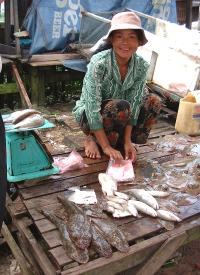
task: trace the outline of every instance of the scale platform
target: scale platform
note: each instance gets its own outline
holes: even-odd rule
[[[40,139],[35,130],[46,129],[51,128],[56,126],[54,124],[45,119],[45,123],[41,126],[36,128],[26,129],[14,129],[12,124],[5,124],[6,136],[7,172],[7,180],[10,182],[16,182],[38,178],[48,176],[59,172],[59,168],[53,166],[53,159]],[[4,115],[3,119],[7,117]]]

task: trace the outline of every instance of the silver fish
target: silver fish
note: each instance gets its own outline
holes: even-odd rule
[[[114,192],[117,191],[117,181],[113,179],[110,175],[108,175],[105,173],[100,173],[98,176],[99,183],[101,184],[102,191],[104,195],[109,196],[114,196]]]
[[[44,125],[45,121],[45,120],[41,115],[37,114],[32,114],[34,115],[31,115],[27,117],[23,120],[16,124],[15,124],[13,128],[15,129],[19,129],[21,128],[25,129],[36,128],[41,126]]]
[[[166,197],[170,195],[169,192],[154,190],[149,190],[145,191],[147,192],[154,197],[162,197],[160,198],[165,197]]]
[[[153,208],[146,204],[140,201],[130,200],[129,199],[129,204],[133,204],[131,205],[135,206],[136,209],[141,212],[144,213],[153,217],[157,217],[157,213]]]
[[[155,198],[146,191],[143,189],[131,189],[131,193],[139,200],[145,203],[151,207],[155,209],[159,209],[159,207],[158,203]]]
[[[120,192],[116,191],[114,192],[115,196],[116,196],[125,200],[129,200],[129,196],[127,194]]]
[[[157,214],[159,218],[169,221],[173,221],[180,222],[181,220],[180,218],[171,212],[166,210],[159,209],[158,211],[157,209]]]
[[[118,218],[120,218],[129,216],[133,215],[127,210],[123,210],[115,209],[114,214],[113,212],[113,217]]]
[[[122,205],[127,203],[127,200],[126,200],[122,198],[120,198],[116,196],[108,196],[106,197],[108,201],[112,201],[117,203],[122,204]]]
[[[128,203],[127,208],[130,213],[135,217],[139,216],[138,215],[138,213],[137,208],[133,205],[134,204],[128,201]]]
[[[107,205],[113,207],[114,209],[123,210],[123,206],[120,204],[116,202],[111,201],[107,201]]]

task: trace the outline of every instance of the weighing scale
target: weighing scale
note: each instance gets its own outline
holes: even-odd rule
[[[45,123],[41,126],[36,128],[27,129],[27,128],[14,129],[12,124],[5,124],[6,136],[6,147],[7,169],[7,180],[10,182],[15,182],[47,176],[58,173],[60,169],[52,165],[53,159],[52,157],[40,139],[35,130],[45,129],[54,127],[54,124],[45,119]],[[4,114],[3,119],[9,116]]]

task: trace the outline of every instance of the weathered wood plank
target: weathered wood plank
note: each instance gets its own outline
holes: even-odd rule
[[[164,243],[149,260],[145,264],[136,274],[137,275],[152,275],[156,273],[160,268],[179,247],[184,243],[187,238],[187,234],[185,232],[174,235],[169,238],[169,239],[164,242]]]
[[[200,218],[197,218],[196,220],[183,224],[178,228],[174,229],[173,231],[169,231],[156,236],[131,246],[129,252],[125,253],[115,252],[111,258],[99,258],[88,263],[62,272],[61,274],[63,275],[72,274],[70,275],[81,274],[94,275],[105,274],[103,275],[114,274],[126,270],[139,264],[143,262],[165,241],[173,235],[181,234],[186,231],[189,235],[190,230],[194,230],[195,227],[200,233]]]

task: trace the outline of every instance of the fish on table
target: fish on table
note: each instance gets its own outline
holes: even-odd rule
[[[151,207],[156,210],[160,208],[159,207],[158,203],[154,197],[149,193],[143,189],[133,189],[129,190],[130,194],[131,192],[133,196],[138,199],[138,200],[143,202]]]
[[[64,197],[58,196],[58,199],[64,207],[67,214],[67,220],[68,230],[70,237],[75,244],[75,245],[81,249],[85,249],[89,247],[91,242],[92,236],[91,229],[91,225],[89,217],[85,214],[83,210],[74,203],[69,201],[69,200]]]
[[[26,110],[22,110],[16,111],[12,113],[5,118],[3,119],[4,123],[11,123],[16,124],[23,120],[29,116],[35,114],[41,114],[41,112],[34,109],[24,109]]]
[[[70,237],[68,231],[67,226],[64,221],[59,218],[52,212],[44,210],[41,210],[42,214],[46,217],[53,223],[55,224],[57,228],[58,228],[62,243],[67,254],[70,258],[78,262],[79,263],[87,263],[89,260],[89,255],[88,250],[87,248],[83,249],[81,249],[75,246]]]
[[[112,256],[112,250],[111,246],[102,235],[100,231],[95,224],[91,224],[92,239],[91,244],[91,245],[93,248],[100,256],[105,257],[107,258]]]
[[[33,114],[31,115],[30,115],[24,119],[13,126],[13,129],[21,129],[19,128],[28,129],[40,127],[45,124],[45,119],[39,114]]]
[[[118,228],[116,224],[111,221],[110,219],[106,219],[92,218],[92,223],[96,225],[94,226],[97,226],[101,233],[103,237],[107,240],[109,244],[116,248],[118,250],[122,252],[128,252],[129,248],[129,245],[123,232]]]

